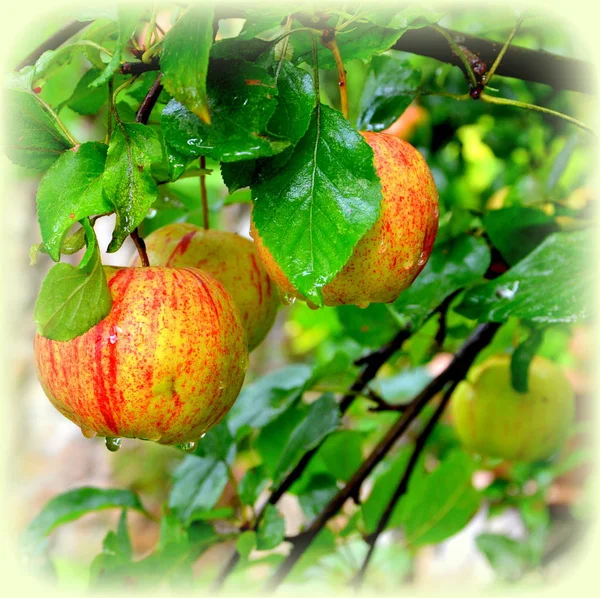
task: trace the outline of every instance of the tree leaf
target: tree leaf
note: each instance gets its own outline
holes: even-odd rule
[[[478,535],[476,541],[477,547],[485,556],[498,575],[502,578],[513,582],[521,578],[529,564],[529,557],[527,547],[522,543],[503,535],[488,533]]]
[[[535,250],[509,270],[493,281],[475,287],[466,293],[460,305],[455,310],[467,317],[483,322],[489,321],[503,322],[510,316],[515,316],[538,323],[573,322],[586,318],[590,312],[590,290],[592,286],[592,270],[589,266],[593,261],[593,249],[592,230],[552,234]]]
[[[204,458],[189,455],[174,472],[174,483],[169,496],[168,503],[169,507],[186,526],[194,520],[195,516],[214,507],[224,490],[228,480],[227,467],[224,463],[213,458]]]
[[[340,430],[329,435],[324,441],[317,454],[323,460],[327,467],[328,472],[336,479],[348,481],[359,467],[363,460],[362,449],[361,447],[363,435],[359,432],[354,430]]]
[[[526,393],[528,390],[528,373],[530,364],[543,340],[544,334],[544,329],[533,329],[527,338],[517,348],[512,355],[510,367],[511,371],[511,382],[513,387],[517,392]]]
[[[162,82],[167,92],[207,124],[211,123],[210,118],[206,88],[206,82],[210,50],[213,39],[213,6],[210,4],[192,5],[188,10],[165,35],[163,50],[160,61],[163,74]]]
[[[129,508],[146,513],[137,495],[129,490],[104,489],[92,487],[82,487],[65,492],[55,497],[48,502],[25,530],[23,539],[26,544],[32,546],[37,543],[59,526],[73,521],[90,512],[113,508]]]
[[[11,161],[21,166],[41,171],[47,170],[60,156],[67,149],[73,145],[57,124],[56,120],[36,94],[22,90],[10,89],[5,91],[5,112],[7,120],[6,125],[5,153]]]
[[[262,465],[258,466],[248,470],[240,481],[238,487],[238,494],[243,503],[249,505],[254,505],[259,495],[266,486],[268,482],[268,478],[265,469]]]
[[[87,142],[63,153],[42,178],[37,193],[37,209],[42,239],[46,250],[53,260],[58,261],[60,257],[61,245],[65,234],[75,222],[90,216],[112,212],[112,206],[104,197],[102,183],[108,146],[97,142]]]
[[[252,530],[247,530],[241,534],[238,538],[236,542],[236,549],[239,554],[242,558],[247,558],[255,547],[257,539],[257,534]]]
[[[118,31],[118,39],[111,59],[102,72],[88,85],[93,88],[102,86],[106,84],[116,72],[120,65],[123,53],[130,39],[133,35],[141,19],[142,14],[148,9],[144,5],[126,6],[119,4],[117,7]]]
[[[34,318],[39,334],[55,341],[68,341],[86,332],[106,316],[111,310],[112,300],[105,273],[101,262],[96,240],[90,225],[82,221],[87,230],[88,249],[79,267],[64,263],[56,264],[48,273],[42,284],[35,307]]]
[[[455,450],[446,457],[431,474],[412,480],[409,486],[408,493],[402,502],[402,517],[405,529],[405,537],[407,544],[415,547],[439,542],[455,534],[466,526],[480,506],[482,497],[473,487],[471,482],[474,466],[472,458],[461,450]]]
[[[222,177],[224,182],[227,187],[230,194],[242,188],[250,186],[252,182],[254,173],[256,166],[256,160],[241,160],[236,162],[226,163],[222,163],[220,167]]]
[[[318,516],[321,511],[339,491],[335,477],[325,473],[317,473],[310,478],[305,486],[298,495],[298,500],[303,511],[309,521]]]
[[[103,184],[104,191],[108,199],[112,204],[117,215],[115,230],[108,248],[109,253],[118,250],[127,236],[140,224],[157,197],[158,191],[157,185],[150,172],[151,164],[162,160],[162,150],[156,132],[148,126],[141,124],[128,124],[117,121],[109,145]]]
[[[372,303],[365,309],[352,305],[345,305],[334,308],[346,335],[358,342],[361,346],[378,347],[391,340],[400,328],[400,324],[389,304]]]
[[[285,523],[283,518],[274,505],[268,504],[258,526],[256,536],[256,546],[258,550],[268,550],[276,547],[284,540],[285,534]]]
[[[204,155],[220,162],[230,162],[274,155],[289,145],[289,141],[273,139],[267,135],[267,125],[277,106],[277,89],[274,78],[263,68],[241,60],[212,60],[208,76],[207,89],[212,124],[207,125],[177,100],[171,100],[163,110],[161,122],[166,145],[181,155],[192,158]]]
[[[411,324],[413,329],[420,328],[430,312],[438,306],[450,294],[459,289],[481,279],[489,266],[491,258],[489,249],[483,240],[467,235],[461,235],[447,242],[436,244],[427,264],[410,288],[404,291],[392,306],[400,320]]]
[[[199,442],[194,454],[201,457],[211,458],[231,464],[235,458],[236,450],[234,439],[225,421],[223,421],[209,430],[202,438]]]
[[[297,289],[305,296],[318,305],[322,305],[322,287],[335,277],[349,259],[357,242],[373,225],[379,216],[381,201],[381,184],[375,170],[372,149],[340,113],[320,103],[315,109],[308,131],[295,148],[284,169],[253,186],[252,193],[254,203],[253,220],[260,236],[276,261]]]
[[[550,234],[558,231],[559,227],[554,218],[548,215],[541,210],[522,206],[514,206],[506,208],[487,211],[484,216],[483,221],[487,233],[492,243],[500,252],[503,258],[512,266],[532,251]]]
[[[341,417],[338,405],[331,393],[326,393],[313,403],[303,421],[294,429],[287,443],[282,449],[280,458],[273,475],[273,485],[278,486],[289,472],[298,462],[305,453],[314,448],[329,434],[339,427]]]
[[[373,57],[369,65],[369,69],[360,103],[360,110],[357,122],[357,129],[371,131],[381,131],[391,125],[404,111],[417,95],[421,81],[421,71],[413,66],[409,61],[400,59],[394,56],[385,55]]]
[[[263,376],[255,382],[244,387],[230,411],[226,419],[230,431],[238,441],[253,428],[262,428],[287,409],[300,398],[305,383],[310,379],[312,370],[308,365],[296,364]]]
[[[83,75],[70,98],[66,103],[67,106],[79,114],[84,115],[89,115],[96,114],[108,100],[108,83],[93,88],[89,87],[90,83],[99,77],[100,71],[97,69],[90,69]]]

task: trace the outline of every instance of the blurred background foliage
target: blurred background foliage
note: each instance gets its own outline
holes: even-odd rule
[[[18,531],[24,530],[49,499],[69,488],[88,486],[125,489],[140,497],[141,505],[129,504],[131,494],[101,501],[98,508],[125,506],[127,514],[119,519],[119,509],[96,512],[54,531],[29,562],[31,568],[44,571],[65,587],[87,587],[91,574],[92,584],[206,584],[212,581],[222,563],[236,547],[242,558],[227,587],[260,588],[272,566],[283,558],[280,542],[312,519],[351,475],[397,416],[394,412],[376,412],[369,401],[355,401],[343,419],[343,427],[330,434],[299,480],[257,533],[239,531],[238,524],[251,518],[257,497],[263,496],[293,433],[309,418],[316,401],[345,391],[357,375],[356,359],[391,340],[403,324],[397,313],[385,306],[325,308],[315,311],[298,302],[282,307],[276,325],[263,345],[253,353],[244,391],[228,420],[238,417],[240,425],[215,428],[190,457],[174,449],[130,440],[115,456],[103,450],[102,441],[84,439],[48,407],[35,379],[27,342],[21,347],[22,440],[16,451],[14,508]],[[422,502],[436,501],[437,489],[426,485],[427,476],[442,463],[473,487],[472,504],[441,528],[432,541],[408,543],[398,524],[405,522],[400,508],[378,546],[366,582],[372,589],[395,590],[403,582],[426,586],[434,580],[501,584],[527,578],[534,585],[565,571],[570,548],[578,543],[591,515],[588,496],[592,341],[590,324],[547,324],[538,353],[564,366],[577,395],[577,418],[564,451],[552,460],[525,464],[479,459],[463,453],[448,415],[437,425],[415,474]],[[433,173],[440,195],[440,227],[436,247],[463,234],[492,242],[492,261],[513,265],[532,251],[550,233],[587,227],[595,213],[594,193],[589,182],[596,156],[592,136],[566,122],[526,110],[423,94],[406,110],[397,132],[422,151]],[[319,536],[287,580],[292,584],[344,584],[352,577],[367,551],[364,535],[371,532],[407,461],[419,424],[374,470],[363,490],[364,502],[347,506]],[[392,405],[408,402],[438,373],[477,324],[453,309],[464,296],[454,296],[445,316],[431,316],[382,369],[371,388]],[[79,140],[101,139],[105,134],[106,105],[90,115],[90,92],[80,82],[90,63],[81,54],[51,69],[40,93]],[[590,96],[498,76],[492,82],[501,97],[542,105],[584,120],[595,102]],[[141,227],[144,235],[171,221],[202,222],[197,179],[187,178],[161,186],[161,195]],[[514,9],[469,6],[445,10],[440,25],[503,42],[515,21]],[[220,175],[218,163],[207,163],[212,226],[247,234],[250,196],[248,188],[229,195]],[[577,57],[572,32],[551,15],[528,18],[514,38],[514,45]],[[421,90],[465,93],[465,78],[459,69],[425,57],[391,51],[403,72],[420,72]],[[476,362],[514,349],[530,335],[533,325],[510,316]],[[22,225],[29,244],[40,242],[33,222],[35,174],[11,165],[14,184],[30,220]],[[21,315],[25,330],[32,336],[31,311],[41,276],[51,260],[40,255],[37,268],[26,272],[27,248],[23,246],[23,280],[29,286]],[[48,14],[14,51],[15,62],[65,22],[69,14]],[[347,63],[351,121],[355,122],[370,65],[355,60]],[[151,72],[119,95],[119,113],[133,115],[155,75]],[[337,72],[321,71],[322,101],[339,109]],[[100,18],[85,35],[97,35],[109,48],[112,20]],[[126,264],[133,249],[127,244],[109,259]],[[258,417],[261,404],[263,420],[244,427],[250,416]],[[66,515],[50,524],[52,528],[75,518]],[[222,22],[222,34],[240,24]],[[159,103],[149,122],[158,123]],[[399,507],[410,508],[410,492]],[[254,401],[258,408],[242,411]]]

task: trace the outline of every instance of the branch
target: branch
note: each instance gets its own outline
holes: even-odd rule
[[[82,29],[90,25],[91,21],[72,21],[46,40],[21,61],[14,69],[18,71],[27,66],[35,64],[42,54],[49,50],[54,50],[67,41]]]
[[[507,49],[495,74],[549,85],[556,89],[577,91],[587,93],[596,93],[593,78],[594,69],[588,62],[556,55],[548,52],[532,50],[512,45]],[[392,48],[398,50],[421,55],[458,66],[462,66],[462,61],[453,52],[444,36],[433,27],[422,28],[406,31]],[[446,29],[449,34],[462,46],[477,54],[484,63],[493,64],[503,47],[503,43]]]
[[[274,591],[285,579],[295,564],[331,518],[336,515],[347,499],[354,495],[359,487],[421,412],[428,402],[450,382],[456,382],[464,377],[478,353],[491,341],[500,324],[490,323],[480,326],[464,344],[444,371],[431,381],[423,391],[416,396],[396,422],[377,445],[348,482],[333,498],[307,529],[301,539],[293,546],[291,551],[266,584],[266,591]]]
[[[141,104],[137,112],[135,122],[143,124],[147,124],[151,113],[162,91],[163,87],[161,81],[162,74],[159,74],[155,80]]]
[[[345,395],[341,398],[339,406],[342,414],[346,412],[356,397],[359,396],[377,374],[379,370],[403,344],[411,336],[412,330],[404,329],[398,332],[391,341],[378,350],[365,357],[359,365],[364,365],[364,367]],[[267,506],[276,504],[279,500],[302,474],[312,458],[322,445],[323,440],[318,446],[304,454],[302,458],[281,484],[272,492],[269,498],[257,515],[255,523],[252,529],[256,530]],[[241,555],[235,550],[229,560],[219,574],[212,586],[212,591],[218,592],[239,561]]]
[[[397,504],[400,498],[406,493],[410,479],[418,460],[426,445],[427,441],[440,418],[452,394],[459,381],[454,381],[450,387],[446,390],[442,400],[431,418],[424,429],[416,440],[414,449],[405,471],[392,497],[388,503],[374,533],[368,537],[369,549],[359,571],[350,583],[357,589],[361,586],[374,551],[377,540],[386,527]]]
[[[152,71],[156,71],[160,70],[160,65],[158,57],[152,57],[149,63],[141,62],[123,62],[119,70],[120,73],[126,75],[138,75],[147,72]]]

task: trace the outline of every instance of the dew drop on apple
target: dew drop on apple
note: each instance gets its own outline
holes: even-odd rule
[[[370,301],[360,301],[356,303],[356,306],[361,309],[365,309],[370,306]]]
[[[283,305],[291,305],[295,303],[296,299],[296,297],[290,294],[282,294],[281,297],[281,301]]]
[[[192,441],[188,441],[180,445],[181,450],[182,450],[187,453],[191,453],[195,450],[197,446],[197,442]]]
[[[109,341],[111,344],[115,344],[117,340],[117,336],[116,332],[114,332],[109,335]]]
[[[96,431],[91,428],[83,427],[81,427],[81,431],[84,437],[88,438],[92,438],[96,436]]]
[[[122,442],[122,438],[118,437],[106,437],[105,440],[105,444],[107,449],[112,452],[116,452],[120,449]]]

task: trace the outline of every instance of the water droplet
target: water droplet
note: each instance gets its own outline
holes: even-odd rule
[[[200,437],[200,439],[204,438],[206,436],[206,432],[204,432]]]
[[[370,301],[366,300],[364,301],[360,301],[356,303],[356,306],[361,309],[365,309],[370,306]]]
[[[309,301],[307,301],[307,305],[309,308],[310,309],[314,311],[320,309],[319,306]]]
[[[507,299],[509,300],[514,298],[519,286],[519,281],[514,281],[513,283],[497,288],[495,292],[498,298]]]
[[[283,305],[290,305],[295,303],[296,299],[296,297],[290,294],[282,294],[281,297],[281,301]]]
[[[81,427],[81,431],[84,437],[88,438],[92,438],[96,436],[96,431],[91,428],[83,427]]]
[[[219,380],[218,387],[219,390],[223,390],[225,387],[226,386],[223,380]]]
[[[111,344],[115,344],[117,340],[117,335],[116,331],[113,331],[109,336],[109,341]]]
[[[106,437],[105,440],[106,447],[109,451],[114,452],[118,451],[120,449],[122,442],[122,438],[118,437]]]
[[[427,259],[425,252],[422,252],[419,257],[417,264],[420,268],[422,266],[426,263]]]
[[[157,210],[153,208],[150,208],[147,213],[146,216],[147,219],[151,219],[155,217],[157,214]]]
[[[180,445],[181,450],[185,452],[189,453],[193,452],[196,448],[197,446],[197,442],[192,441],[188,441]]]

